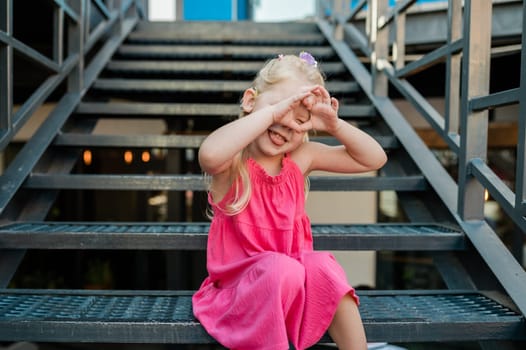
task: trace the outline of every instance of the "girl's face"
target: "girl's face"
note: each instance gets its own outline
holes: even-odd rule
[[[279,156],[293,151],[299,147],[304,141],[306,136],[306,132],[299,133],[281,124],[276,123],[270,126],[265,133],[261,134],[254,142],[252,146],[251,152],[259,152],[267,156]],[[274,85],[266,91],[258,95],[255,101],[253,112],[266,106],[275,104],[289,97],[298,93],[303,86],[311,85],[308,81],[297,79],[289,79]],[[310,119],[310,114],[305,105],[301,104],[290,112],[297,123],[302,124]]]

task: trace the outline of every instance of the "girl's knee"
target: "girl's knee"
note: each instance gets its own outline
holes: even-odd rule
[[[304,255],[303,260],[303,264],[308,274],[316,274],[314,275],[322,274],[320,275],[330,274],[334,272],[339,273],[343,272],[343,268],[341,266],[336,260],[333,255],[327,252],[311,252]]]
[[[305,283],[305,269],[303,265],[295,259],[283,254],[275,253],[271,253],[268,259],[268,271],[274,280],[274,283],[281,286],[286,289],[292,289],[303,288]]]

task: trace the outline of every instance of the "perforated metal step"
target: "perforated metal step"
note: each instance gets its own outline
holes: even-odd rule
[[[221,74],[230,73],[240,75],[250,75],[251,78],[256,75],[257,71],[264,65],[264,61],[195,61],[197,60],[187,61],[131,60],[113,60],[106,65],[105,70],[114,73],[137,74],[144,73],[183,74]],[[340,74],[346,72],[345,66],[341,63],[324,63],[320,65],[323,72],[331,75]]]
[[[298,46],[256,45],[152,45],[124,44],[119,48],[117,57],[136,58],[157,58],[183,59],[196,58],[217,59],[230,58],[239,60],[244,59],[267,59],[278,56],[276,54],[290,54],[297,55],[302,51],[307,51],[311,53],[320,61],[327,61],[334,57],[334,50],[329,46]]]
[[[184,32],[180,30],[162,31],[138,30],[130,34],[127,39],[128,43],[151,44],[200,44],[198,45],[231,43],[240,44],[283,45],[300,45],[304,46],[321,45],[327,42],[325,37],[319,33],[308,33],[304,34],[300,33],[287,33],[285,28],[279,35],[258,32],[256,33],[244,33],[242,29],[231,33],[219,33],[210,31],[204,35],[195,31],[188,31]]]
[[[21,249],[166,249],[177,249],[200,250],[205,249],[209,226],[207,223],[167,223],[163,224],[129,223],[108,223],[80,222],[76,223],[58,222],[22,222],[0,226],[0,246],[4,248]],[[312,225],[315,249],[345,250],[350,249],[357,250],[465,250],[465,239],[463,233],[452,227],[430,224],[388,224],[348,225]]]
[[[2,290],[0,294],[0,340],[5,341],[101,342],[150,343],[180,343],[193,344],[214,342],[192,315],[190,292],[132,291]],[[448,341],[505,339],[524,339],[524,318],[509,308],[482,294],[463,291],[433,291],[419,292],[401,291],[373,292],[360,292],[361,303],[360,310],[369,341]]]
[[[180,191],[184,190],[205,191],[207,187],[204,177],[200,175],[159,175],[153,176],[149,175],[107,174],[100,175],[96,174],[81,174],[77,175],[61,174],[33,173],[24,183],[24,188],[37,189],[75,189],[98,190],[166,190]],[[410,176],[393,176],[389,177],[363,176],[358,177],[340,176],[310,176],[310,191],[378,191],[385,190],[408,191],[422,191],[428,188],[425,178],[419,174]]]
[[[123,117],[128,118],[136,116],[152,116],[175,117],[187,116],[196,117],[221,117],[225,116],[232,117],[238,117],[240,109],[239,104],[190,103],[154,103],[126,102],[85,102],[80,104],[76,110],[76,113],[104,117],[102,116]],[[344,119],[353,118],[369,118],[376,115],[374,107],[367,105],[343,105],[339,107],[339,117]]]
[[[102,78],[96,80],[93,86],[93,90],[128,92],[128,93],[137,92],[145,93],[158,92],[172,93],[191,92],[213,92],[222,93],[226,92],[239,93],[251,86],[251,81],[223,80],[184,80],[142,79],[126,79],[116,78],[110,79]],[[358,85],[353,82],[340,82],[334,81],[326,84],[328,90],[334,93],[351,93],[359,91]]]

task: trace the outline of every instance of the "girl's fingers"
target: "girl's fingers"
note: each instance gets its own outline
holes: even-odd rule
[[[331,97],[330,101],[332,102],[330,103],[333,109],[337,112],[339,108],[339,102],[336,98],[332,97]]]
[[[292,130],[299,133],[307,132],[312,129],[313,126],[311,121],[310,120],[301,124],[295,123],[294,127],[291,127]]]

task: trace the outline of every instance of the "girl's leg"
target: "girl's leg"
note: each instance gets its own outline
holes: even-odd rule
[[[357,305],[350,295],[347,294],[343,297],[338,306],[332,322],[328,330],[330,335],[337,345],[339,350],[363,350],[367,349],[367,345],[365,333]]]

